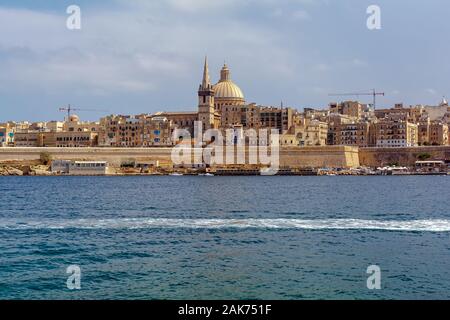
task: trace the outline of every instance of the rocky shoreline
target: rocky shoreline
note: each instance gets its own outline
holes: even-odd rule
[[[0,166],[0,176],[45,176],[52,175],[52,172],[50,171],[50,167],[45,165],[25,165],[21,166],[3,165],[4,166]]]
[[[262,175],[259,168],[244,167],[242,168],[217,168],[209,170],[201,169],[194,169],[154,168],[145,170],[141,168],[117,167],[109,167],[106,174],[101,174],[108,176],[150,176],[173,175],[206,175],[231,176]],[[355,176],[378,175],[450,175],[450,172],[420,172],[412,170],[397,170],[390,172],[385,171],[381,172],[368,169],[342,169],[338,170],[328,169],[305,169],[301,170],[285,169],[281,168],[276,175],[307,176],[334,176],[351,175]],[[67,174],[52,172],[50,164],[43,164],[39,161],[11,161],[9,162],[0,162],[0,176],[62,176]]]

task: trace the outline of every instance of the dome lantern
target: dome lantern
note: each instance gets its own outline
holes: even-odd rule
[[[225,63],[223,67],[221,70],[221,77],[219,82],[230,81],[231,81],[230,75],[230,71]]]
[[[217,103],[222,101],[220,100],[237,100],[240,102],[244,102],[244,96],[242,91],[231,79],[230,70],[225,63],[221,70],[220,75],[220,79],[218,83],[214,87],[215,95]]]

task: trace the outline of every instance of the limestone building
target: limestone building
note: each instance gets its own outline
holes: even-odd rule
[[[72,132],[79,131],[77,132],[85,131],[98,132],[100,127],[100,123],[98,122],[80,121],[80,118],[76,115],[72,114],[74,115],[70,115],[69,119],[63,123],[62,130],[60,131],[65,131]],[[55,130],[58,131],[60,130]]]
[[[291,126],[289,130],[280,137],[280,144],[286,146],[298,146],[302,147],[315,146],[325,146],[327,143],[328,123],[315,119],[307,118],[296,119],[295,124]]]
[[[5,124],[0,124],[0,147],[3,147],[12,145],[14,141],[14,132],[13,128],[10,123],[3,123]]]
[[[418,145],[418,126],[410,122],[401,120],[383,119],[375,124],[376,136],[376,147],[413,147]]]
[[[99,146],[104,147],[142,147],[163,146],[167,146],[171,145],[171,122],[165,117],[161,115],[157,115],[153,116],[147,115],[127,116],[113,115],[101,119],[101,127],[99,135]]]

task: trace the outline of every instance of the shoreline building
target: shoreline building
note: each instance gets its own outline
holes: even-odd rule
[[[53,160],[51,165],[51,169],[52,173],[58,174],[77,175],[89,176],[94,175],[106,175],[108,168],[108,163],[105,161],[82,161],[60,160]]]

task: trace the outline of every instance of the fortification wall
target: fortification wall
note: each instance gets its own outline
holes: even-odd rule
[[[359,148],[359,158],[361,165],[374,167],[385,166],[391,164],[397,164],[401,166],[414,166],[416,161],[421,160],[450,160],[450,146],[433,146],[427,147],[392,148]]]
[[[42,152],[48,152],[52,157],[52,159],[87,161],[108,161],[109,164],[114,165],[119,165],[123,162],[131,160],[143,161],[158,160],[162,162],[170,162],[171,148],[86,148],[0,148],[0,161],[39,160]]]
[[[327,146],[323,147],[288,147],[280,149],[280,166],[287,166],[295,168],[310,167],[318,168],[327,167],[355,168],[359,166],[359,156],[357,147],[339,146]]]
[[[161,165],[170,165],[172,148],[0,148],[0,161],[11,161],[38,160],[42,152],[48,152],[54,159],[73,160],[108,161],[110,165],[117,166],[123,162],[132,160],[141,161],[152,161],[156,160],[160,161]],[[297,168],[308,167],[342,167],[347,168],[359,166],[359,161],[358,148],[341,146],[328,146],[324,147],[288,147],[280,149],[280,165]]]

